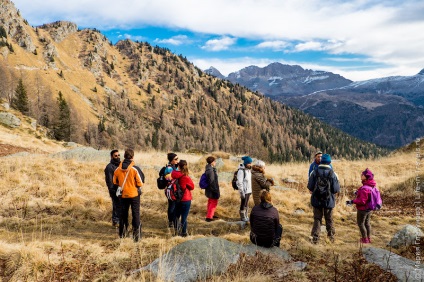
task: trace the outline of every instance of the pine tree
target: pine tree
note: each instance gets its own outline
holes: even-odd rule
[[[54,136],[57,140],[70,141],[71,132],[71,128],[70,109],[68,104],[66,101],[63,97],[62,93],[59,90],[59,96],[57,100],[57,102],[59,110],[59,115],[58,119],[54,128]]]
[[[29,112],[29,105],[27,93],[25,87],[24,87],[22,79],[19,79],[19,81],[17,87],[15,91],[15,95],[12,99],[12,107],[17,110],[18,110],[22,113],[27,115]]]

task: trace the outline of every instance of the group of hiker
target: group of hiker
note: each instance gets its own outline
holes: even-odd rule
[[[259,246],[268,247],[279,246],[283,231],[283,227],[280,223],[278,210],[273,206],[270,188],[275,184],[273,178],[265,178],[265,162],[258,160],[254,162],[250,156],[244,156],[234,176],[232,187],[240,193],[240,221],[249,222],[251,227],[250,238],[251,242]],[[112,203],[112,225],[119,228],[120,239],[128,236],[128,213],[131,206],[132,218],[132,237],[136,242],[141,238],[140,204],[141,188],[144,183],[144,175],[142,171],[134,162],[134,153],[133,149],[126,149],[122,163],[117,149],[110,152],[111,160],[105,169],[105,177]],[[330,155],[319,152],[315,153],[315,158],[309,169],[307,187],[311,195],[311,204],[313,208],[314,223],[311,231],[312,243],[318,243],[321,230],[322,219],[324,216],[327,235],[330,241],[334,242],[335,231],[333,221],[333,211],[336,201],[335,196],[340,190],[338,178],[332,167]],[[167,153],[168,163],[160,170],[157,185],[159,189],[163,189],[168,201],[167,211],[168,227],[173,228],[175,235],[187,237],[187,220],[190,210],[192,198],[191,191],[196,187],[189,175],[187,160],[179,160],[178,155],[174,153]],[[367,168],[361,174],[362,185],[355,194],[357,198],[345,202],[347,205],[356,204],[357,210],[357,222],[361,235],[360,243],[371,243],[371,233],[370,218],[373,210],[379,209],[382,203],[373,173]],[[210,222],[219,218],[215,214],[220,196],[220,191],[215,156],[208,156],[206,160],[205,171],[200,179],[199,187],[205,190],[205,195],[208,199],[206,210],[205,222]],[[254,205],[249,215],[249,199],[252,194]]]

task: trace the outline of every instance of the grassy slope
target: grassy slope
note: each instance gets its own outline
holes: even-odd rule
[[[117,280],[124,281],[141,280],[155,280],[147,273],[126,279],[125,272],[144,266],[180,242],[205,236],[219,236],[235,242],[248,243],[249,229],[239,230],[221,221],[206,224],[204,220],[207,199],[199,188],[192,193],[194,198],[189,218],[189,238],[172,237],[166,226],[166,198],[155,186],[157,171],[154,166],[161,166],[166,161],[164,152],[136,152],[136,163],[144,167],[147,183],[143,189],[141,209],[141,219],[143,226],[143,238],[139,244],[135,244],[129,239],[120,240],[110,223],[111,203],[104,182],[103,170],[108,160],[107,152],[102,156],[89,161],[67,160],[50,157],[46,154],[10,158],[2,158],[0,192],[2,199],[0,210],[0,268],[5,281],[30,280],[71,280],[90,281],[96,279],[100,281]],[[333,246],[323,238],[318,247],[309,244],[309,235],[312,222],[312,213],[306,188],[308,163],[296,163],[267,166],[266,171],[276,179],[291,178],[297,180],[298,184],[287,184],[294,190],[286,191],[273,191],[273,202],[280,212],[284,233],[281,247],[287,250],[297,259],[305,261],[310,265],[305,273],[295,273],[287,278],[299,281],[314,281],[333,280],[334,266],[339,259],[338,271],[342,273],[353,271],[358,263],[352,256],[358,249],[359,232],[355,222],[356,214],[353,209],[342,204],[358,186],[360,171],[366,167],[373,170],[383,192],[399,183],[403,183],[415,175],[415,153],[399,153],[394,156],[374,161],[362,162],[333,161],[333,166],[339,177],[343,188],[335,212],[336,242]],[[386,205],[384,210],[373,216],[374,246],[384,247],[391,237],[404,223],[414,224],[413,214],[405,207],[401,209]],[[228,221],[237,221],[239,199],[228,183],[221,183],[222,194],[217,211],[221,218]],[[185,154],[179,154],[181,159],[187,159],[195,179],[199,178],[205,164],[205,156]],[[34,142],[42,142],[23,133],[14,141],[2,137],[3,144],[16,144],[26,149]],[[259,268],[246,274],[253,280],[275,279],[269,271],[264,277]],[[60,151],[64,148],[55,143],[42,146],[37,153]],[[236,280],[244,278],[236,271],[228,277],[214,277],[214,281]],[[225,166],[220,170],[230,172],[237,166],[236,162],[224,158]],[[303,215],[293,215],[294,211],[300,208],[307,212]],[[8,129],[1,127],[2,136],[7,136]],[[40,148],[38,143],[34,146]]]

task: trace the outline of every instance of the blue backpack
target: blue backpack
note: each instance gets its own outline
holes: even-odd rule
[[[203,173],[200,178],[199,185],[199,186],[201,189],[205,189],[208,188],[209,185],[207,175],[206,177],[206,173]]]

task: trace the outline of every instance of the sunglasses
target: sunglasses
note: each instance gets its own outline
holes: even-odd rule
[[[118,155],[113,155],[114,158],[120,157],[119,153]]]

